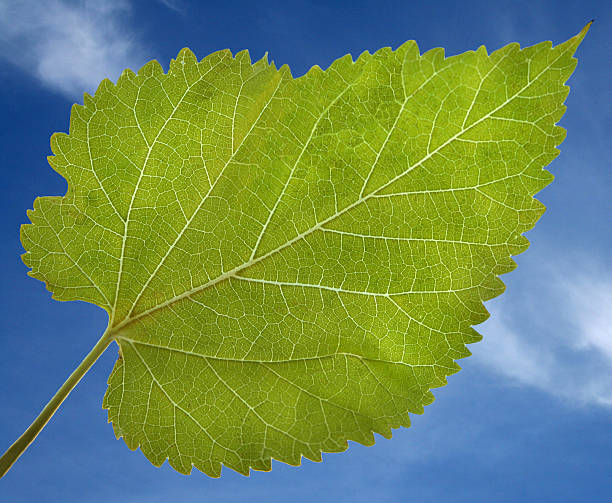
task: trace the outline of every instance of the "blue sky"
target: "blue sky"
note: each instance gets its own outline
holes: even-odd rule
[[[436,400],[409,428],[395,431],[393,440],[377,439],[377,445],[367,448],[354,443],[346,453],[325,455],[322,464],[305,461],[300,469],[274,462],[272,472],[244,477],[226,469],[220,479],[211,479],[198,472],[185,478],[166,466],[156,470],[143,456],[116,440],[101,405],[107,378],[116,357],[116,346],[110,348],[74,391],[40,436],[0,483],[0,500],[9,502],[54,501],[191,502],[275,501],[486,502],[609,501],[612,485],[612,239],[612,163],[611,36],[612,10],[608,2],[487,2],[233,2],[142,1],[114,0],[95,2],[0,0],[0,163],[4,180],[0,187],[2,209],[0,250],[3,267],[0,307],[0,451],[17,438],[104,331],[107,316],[100,308],[80,302],[53,302],[43,284],[28,277],[20,258],[19,229],[36,195],[63,195],[66,183],[46,163],[51,132],[67,130],[71,103],[82,102],[84,91],[93,92],[102,78],[116,79],[125,66],[135,70],[152,58],[166,65],[186,45],[201,57],[221,48],[248,49],[256,60],[267,51],[277,65],[288,63],[295,77],[317,64],[324,68],[347,52],[355,55],[415,38],[422,51],[442,45],[449,56],[486,45],[491,51],[515,40],[526,46],[548,39],[558,44],[576,34],[591,17],[597,20],[577,54],[579,64],[569,83],[568,109],[560,124],[569,131],[559,156],[550,167],[556,181],[538,196],[549,209],[528,236],[533,246],[516,259],[520,267],[504,277],[507,293],[487,304],[492,316],[479,330],[486,338],[470,348],[475,356],[461,362],[463,370],[449,379],[449,385],[435,391]]]

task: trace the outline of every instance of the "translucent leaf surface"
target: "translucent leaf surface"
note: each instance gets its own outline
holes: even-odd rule
[[[109,312],[108,334],[121,348],[104,401],[116,433],[158,466],[166,460],[183,474],[195,467],[212,476],[220,475],[222,464],[240,472],[270,469],[272,458],[291,464],[348,448],[347,440],[373,445],[375,432],[390,438],[392,428],[409,425],[409,413],[419,413],[434,399],[430,389],[446,384],[446,377],[460,369],[455,361],[470,354],[465,345],[481,339],[472,326],[488,318],[482,302],[504,291],[499,275],[516,267],[511,257],[528,248],[524,232],[532,228],[545,208],[532,197],[554,178],[542,168],[555,159],[565,131],[558,127],[568,90],[564,83],[575,68],[574,52],[586,30],[554,48],[549,41],[524,49],[513,43],[489,55],[484,48],[446,59],[441,48],[420,55],[416,43],[340,59],[324,71],[315,67],[299,79],[263,59],[252,65],[248,53],[217,52],[198,62],[190,50],[182,50],[166,74],[154,60],[135,73],[126,70],[115,85],[106,80],[82,105],[73,106],[69,134],[53,134],[51,165],[69,181],[66,196],[37,198],[21,235],[31,276],[45,281],[56,299],[91,301]]]

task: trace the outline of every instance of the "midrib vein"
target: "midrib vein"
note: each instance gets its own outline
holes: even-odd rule
[[[504,107],[526,90],[546,72],[567,52],[563,51],[529,82],[502,103],[479,119],[470,124],[467,128],[463,128],[454,135],[433,150],[417,162],[375,190],[361,197],[340,211],[330,216],[278,247],[258,257],[248,261],[204,284],[186,291],[131,317],[126,317],[111,329],[109,334],[117,334],[127,325],[192,295],[212,287],[225,280],[234,277],[246,269],[262,261],[301,240],[345,213],[379,193],[413,170],[421,165],[462,135],[489,118],[498,111]],[[380,148],[385,148],[386,144]]]

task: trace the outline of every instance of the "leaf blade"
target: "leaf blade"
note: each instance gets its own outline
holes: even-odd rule
[[[262,60],[252,65],[247,53],[218,52],[198,62],[190,52],[182,50],[166,75],[154,61],[135,74],[125,71],[116,86],[106,82],[73,113],[70,135],[54,136],[52,165],[70,181],[65,198],[39,198],[22,233],[26,263],[62,300],[81,299],[103,306],[110,314],[109,329],[121,350],[103,402],[117,434],[132,448],[139,447],[156,466],[167,459],[176,470],[187,474],[193,465],[212,476],[220,475],[222,463],[246,475],[250,469],[269,470],[273,458],[292,464],[346,449],[348,439],[371,445],[374,431],[390,438],[392,428],[409,425],[409,413],[419,413],[434,399],[429,389],[446,384],[446,377],[460,369],[455,360],[470,355],[465,345],[480,339],[471,327],[489,316],[482,302],[504,291],[498,276],[516,267],[511,257],[528,247],[524,236],[544,210],[532,196],[552,180],[543,167],[554,158],[565,133],[555,125],[563,113],[567,79],[576,65],[572,56],[584,32],[556,48],[544,43],[523,50],[512,44],[487,56],[485,49],[447,58],[437,49],[420,56],[415,43],[336,61],[325,71],[314,69],[298,80]]]

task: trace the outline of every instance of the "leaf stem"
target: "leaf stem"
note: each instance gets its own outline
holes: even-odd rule
[[[58,390],[36,418],[26,430],[9,448],[0,458],[0,478],[2,478],[16,461],[25,451],[34,440],[77,384],[111,343],[113,339],[107,330],[93,348]]]

